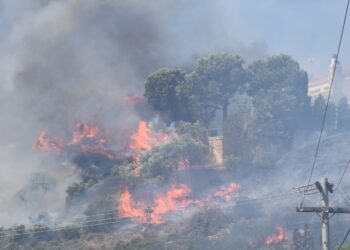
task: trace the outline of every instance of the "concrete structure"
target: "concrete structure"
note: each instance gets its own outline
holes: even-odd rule
[[[350,68],[344,69],[341,66],[339,62],[340,61],[336,62],[336,58],[334,55],[328,68],[328,75],[322,77],[311,79],[309,80],[308,89],[308,94],[311,98],[312,102],[320,95],[327,99],[329,91],[331,81],[335,65],[337,63],[333,86],[332,95],[332,101],[337,103],[341,98],[345,96],[350,100]]]
[[[222,166],[223,164],[223,137],[221,136],[215,136],[213,137],[208,137],[208,141],[211,155],[212,155],[212,162],[213,166]]]

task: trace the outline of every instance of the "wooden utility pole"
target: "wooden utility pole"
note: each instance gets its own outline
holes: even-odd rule
[[[333,191],[333,185],[328,182],[327,178],[323,178],[321,182],[322,183],[317,182],[312,185],[315,185],[318,190],[321,194],[322,199],[321,200],[321,206],[319,207],[304,207],[302,204],[301,206],[296,208],[297,213],[298,212],[314,212],[320,214],[321,214],[322,222],[322,249],[325,250],[330,250],[329,229],[329,213],[335,214],[336,213],[350,213],[350,208],[345,208],[329,207],[329,201],[328,192],[332,193]],[[310,187],[306,187],[305,193],[307,193]]]

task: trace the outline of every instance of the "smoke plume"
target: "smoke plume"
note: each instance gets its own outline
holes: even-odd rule
[[[195,1],[191,4],[187,1],[133,1],[89,0],[84,1],[68,0],[30,0],[25,2],[0,1],[1,18],[0,39],[0,124],[2,135],[0,142],[1,175],[0,180],[0,223],[6,225],[17,223],[26,223],[29,216],[47,211],[53,214],[58,214],[62,212],[65,200],[65,189],[75,180],[79,180],[79,175],[71,165],[40,154],[33,149],[33,143],[42,129],[65,138],[69,138],[76,123],[83,121],[99,124],[114,132],[114,138],[122,141],[125,136],[122,129],[136,127],[139,116],[125,99],[128,94],[142,95],[145,77],[160,66],[170,66],[189,65],[199,56],[218,51],[236,51],[250,60],[265,55],[266,47],[262,42],[246,46],[237,41],[224,17],[218,17],[218,6],[212,6],[209,1]],[[37,175],[43,176],[51,183],[49,187],[32,188]],[[19,215],[9,217],[9,212]]]

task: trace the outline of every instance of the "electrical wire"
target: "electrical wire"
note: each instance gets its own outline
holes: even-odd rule
[[[350,198],[344,190],[340,187],[340,191],[343,193],[344,197],[343,197],[348,205],[350,206]]]
[[[334,189],[334,190],[333,194],[332,199],[339,188],[344,177],[346,173],[348,168],[349,168],[350,160],[350,159],[349,159],[340,178],[335,188]]]
[[[338,61],[339,56],[345,28],[349,6],[350,0],[348,0],[347,3],[344,17],[341,32],[339,41],[335,60],[335,64],[333,69],[331,81],[325,109],[320,132],[317,143],[310,175],[308,179],[307,185],[309,185],[315,168],[317,158],[319,151],[320,146],[326,119],[327,113],[329,106],[331,94],[333,88],[334,78]],[[301,202],[301,207],[303,206],[304,198],[305,200],[305,195],[304,195]]]
[[[21,229],[15,230],[17,229],[9,229],[0,231],[0,238],[11,236],[33,235],[41,233],[61,231],[62,230],[76,229],[88,227],[116,224],[123,221],[128,221],[128,223],[133,223],[132,218],[103,218],[105,219],[92,220],[79,223],[71,224],[64,225],[53,228],[47,228],[40,230],[28,232],[28,231],[22,233],[16,233],[16,231],[21,231]],[[273,200],[278,201],[289,198],[292,196],[296,196],[299,195],[295,192],[283,192],[276,195],[266,194],[265,197],[253,198],[249,198],[242,200],[236,200],[234,205],[224,206],[224,204],[218,204],[210,207],[218,207],[231,208],[253,204],[264,201],[269,201]],[[96,217],[102,214],[94,214],[96,215],[86,216],[87,217]],[[105,222],[109,220],[112,221]],[[46,225],[42,227],[47,227]],[[105,214],[107,213],[102,213]]]
[[[345,242],[350,232],[350,228],[349,228],[343,240],[338,248],[338,250],[340,250]]]

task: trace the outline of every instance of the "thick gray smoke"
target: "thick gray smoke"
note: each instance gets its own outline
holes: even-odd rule
[[[26,223],[29,216],[44,212],[56,215],[63,211],[66,187],[79,177],[73,167],[66,163],[58,162],[33,150],[32,146],[40,131],[44,130],[67,138],[71,134],[75,124],[81,121],[97,123],[115,132],[115,138],[122,140],[123,136],[118,128],[133,127],[139,119],[131,104],[125,102],[125,96],[130,93],[142,95],[144,78],[151,72],[161,66],[178,66],[188,65],[199,56],[220,51],[236,51],[249,61],[265,55],[266,47],[262,42],[246,46],[237,41],[224,16],[218,14],[218,10],[212,1],[199,1],[195,4],[184,1],[147,1],[129,0],[116,1],[87,0],[81,1],[71,0],[61,1],[29,0],[27,1],[0,1],[0,114],[1,135],[0,146],[1,173],[0,182],[0,224],[9,225],[16,223]],[[39,185],[33,184],[41,176],[51,184],[46,186],[45,181]]]

